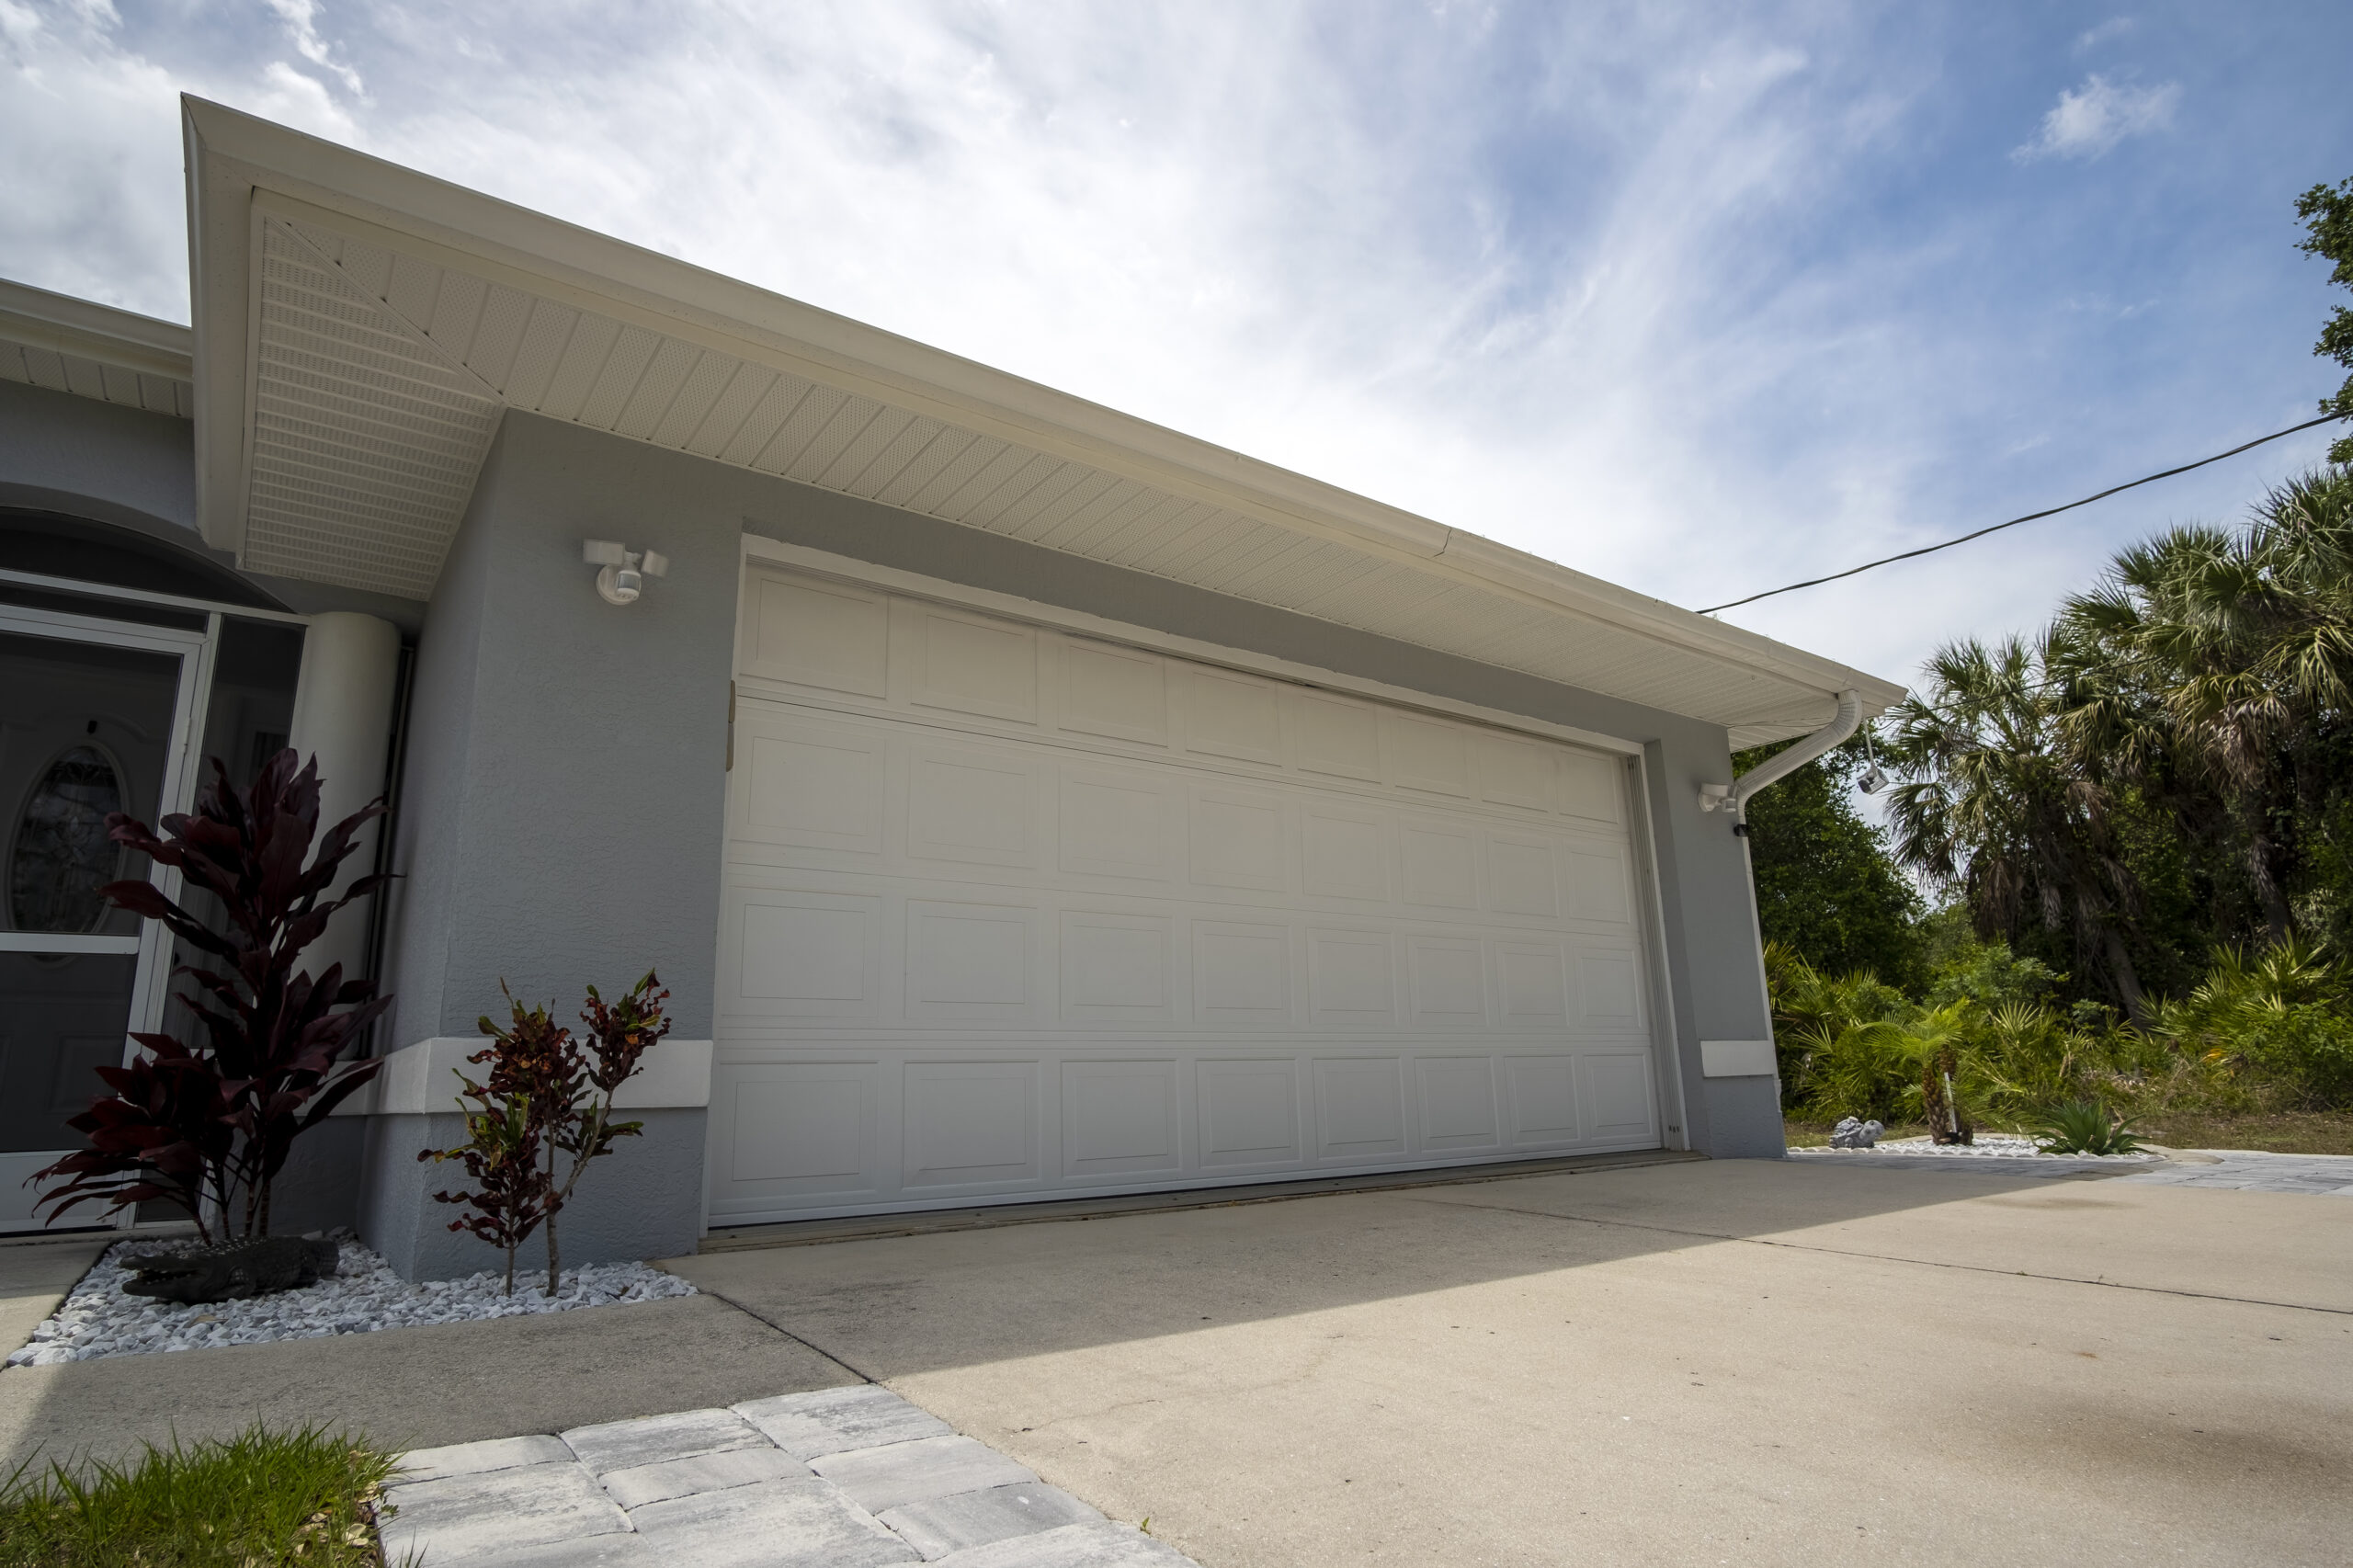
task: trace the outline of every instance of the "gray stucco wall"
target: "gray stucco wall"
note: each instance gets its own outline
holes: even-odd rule
[[[192,424],[174,417],[14,382],[0,382],[0,504],[63,512],[195,543]]]

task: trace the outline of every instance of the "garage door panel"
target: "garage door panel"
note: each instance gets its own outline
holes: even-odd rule
[[[1247,1169],[1294,1166],[1301,1164],[1299,1064],[1292,1057],[1200,1061],[1196,1067],[1201,1145],[1200,1166],[1209,1173],[1228,1174]]]
[[[737,891],[735,918],[725,925],[734,937],[722,966],[722,1012],[757,1017],[823,1017],[874,1022],[884,1017],[882,959],[885,934],[882,899],[798,890],[743,889]]]
[[[1657,1140],[1645,957],[1620,762],[1571,746],[889,594],[773,591],[746,586],[720,946],[710,1199],[713,1218],[745,1221],[1575,1150],[1652,1146]]]
[[[1315,1059],[1313,1063],[1318,1130],[1318,1158],[1326,1162],[1358,1163],[1403,1156],[1406,1151],[1403,1059],[1392,1056]]]
[[[1284,761],[1279,688],[1274,683],[1227,672],[1191,666],[1183,684],[1184,701],[1183,722],[1185,750],[1210,757],[1278,767]]]
[[[1134,1027],[1166,1026],[1175,1022],[1174,922],[1169,916],[1086,911],[1063,913],[1061,917],[1062,1012],[1065,1022]]]
[[[912,645],[915,676],[910,700],[918,707],[1032,724],[1039,718],[1038,634],[1036,629],[994,619],[965,616],[940,608],[901,603],[902,639]]]
[[[1388,723],[1394,758],[1390,779],[1396,787],[1424,794],[1468,798],[1471,792],[1468,733],[1462,726],[1392,711]]]
[[[909,1190],[1034,1183],[1040,1173],[1039,1063],[1033,1060],[986,1062],[914,1062],[904,1068],[904,1187]]]
[[[1562,906],[1555,875],[1553,842],[1549,837],[1491,829],[1484,835],[1488,869],[1489,908],[1495,913],[1528,916],[1550,922],[1559,917]]]
[[[1610,761],[1598,756],[1563,748],[1559,753],[1562,786],[1562,811],[1566,816],[1591,822],[1620,824],[1623,821],[1621,774]]]
[[[1569,894],[1569,914],[1574,919],[1620,926],[1631,924],[1632,903],[1631,879],[1623,848],[1582,839],[1567,846],[1562,860]]]
[[[1484,943],[1471,938],[1416,935],[1406,937],[1409,1010],[1414,1027],[1451,1030],[1483,1030],[1489,1020]]]
[[[1175,1059],[1153,1060],[1096,1060],[1064,1062],[1062,1067],[1063,1173],[1072,1177],[1174,1176],[1183,1169],[1180,1074]]]
[[[871,1165],[880,1142],[880,1105],[875,1062],[821,1062],[722,1066],[713,1076],[714,1125],[724,1130],[726,1142],[713,1163],[735,1192],[775,1199],[791,1196],[845,1198],[876,1194],[885,1186]]]
[[[908,900],[905,916],[905,1012],[910,1020],[969,1020],[1001,1024],[1034,1021],[1038,1009],[1037,910],[1024,905]]]
[[[1288,892],[1285,815],[1283,799],[1269,793],[1198,787],[1191,793],[1188,824],[1191,881],[1202,887]]]
[[[1569,1016],[1565,950],[1559,942],[1503,941],[1496,944],[1500,1018],[1506,1028],[1565,1031]]]
[[[1474,738],[1472,749],[1478,798],[1483,803],[1532,815],[1548,815],[1552,812],[1557,785],[1554,750],[1538,744],[1495,734],[1481,734]]]
[[[1215,1028],[1288,1028],[1293,1025],[1294,964],[1290,926],[1283,924],[1196,920],[1190,923],[1195,1022]]]
[[[742,673],[819,690],[881,699],[888,696],[889,597],[843,585],[756,574],[747,588],[740,659]]]
[[[1588,1055],[1581,1060],[1590,1113],[1589,1135],[1599,1139],[1621,1139],[1644,1135],[1653,1123],[1650,1062],[1647,1054],[1632,1051]]]
[[[1043,806],[1043,764],[1009,751],[917,746],[907,767],[907,856],[910,859],[993,865],[1031,869],[1038,866],[1039,817]]]
[[[1418,908],[1474,912],[1480,907],[1477,876],[1477,834],[1471,824],[1409,816],[1398,824],[1400,892],[1404,903]]]
[[[1506,1059],[1512,1144],[1518,1148],[1571,1143],[1580,1139],[1575,1075],[1576,1058],[1567,1055],[1513,1056]]]
[[[1578,1018],[1596,1028],[1638,1030],[1643,1027],[1643,990],[1636,955],[1630,948],[1582,946],[1576,949],[1574,966]]]
[[[756,842],[880,855],[882,851],[888,744],[884,736],[852,727],[756,711],[739,715],[737,748],[741,783],[731,826],[735,838]]]
[[[1301,812],[1301,856],[1303,890],[1309,896],[1384,905],[1391,901],[1389,819],[1382,813],[1347,803],[1319,801],[1303,806]]]
[[[1345,929],[1320,927],[1306,931],[1311,1021],[1318,1028],[1388,1030],[1396,1024],[1395,938],[1388,929]]]
[[[1308,774],[1378,783],[1382,778],[1380,736],[1381,710],[1370,704],[1351,702],[1324,693],[1298,692],[1292,710],[1294,724],[1292,754],[1298,767]]]
[[[1079,734],[1165,746],[1168,738],[1166,661],[1136,650],[1072,639],[1062,642],[1063,696],[1060,727]]]
[[[1060,869],[1077,876],[1166,884],[1174,881],[1183,798],[1167,781],[1142,771],[1113,770],[1065,765],[1061,770],[1056,809]]]
[[[1467,1152],[1495,1148],[1499,1144],[1494,1059],[1484,1056],[1421,1057],[1415,1063],[1420,1085],[1419,1105],[1421,1111],[1420,1147],[1425,1152]]]

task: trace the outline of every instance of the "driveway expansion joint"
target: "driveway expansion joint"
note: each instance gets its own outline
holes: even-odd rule
[[[615,1568],[683,1562],[703,1568],[852,1568],[921,1562],[959,1568],[1198,1568],[1187,1556],[1096,1509],[878,1384],[869,1383],[574,1428],[558,1435],[502,1438],[410,1452],[386,1494],[392,1511],[381,1534],[388,1564],[414,1557],[440,1568]]]

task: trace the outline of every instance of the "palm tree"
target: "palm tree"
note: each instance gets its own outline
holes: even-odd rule
[[[1897,855],[1937,883],[1962,893],[1980,936],[2017,939],[2030,920],[2073,939],[2079,972],[2097,977],[2132,1017],[2142,1016],[2145,1001],[2126,938],[2139,903],[2138,887],[2109,831],[2108,790],[2075,767],[2061,727],[2067,685],[2050,645],[2013,637],[1990,644],[1970,640],[1946,646],[1928,662],[1925,694],[1909,698],[1893,710],[1886,754],[1904,778],[1889,797]]]
[[[2187,525],[2121,552],[2093,591],[2068,599],[2052,631],[2053,665],[2068,692],[2060,727],[2080,772],[2107,783],[2132,783],[2170,809],[2178,827],[2208,843],[2234,834],[2272,944],[2286,940],[2294,926],[2289,891],[2300,860],[2295,824],[2313,821],[2329,789],[2317,738],[2327,721],[2345,717],[2353,687],[2353,472],[2339,468],[2309,474],[2270,492],[2243,531]]]

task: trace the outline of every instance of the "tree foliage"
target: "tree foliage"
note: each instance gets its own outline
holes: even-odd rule
[[[1755,797],[1745,812],[1762,937],[1827,973],[1870,971],[1901,987],[1922,983],[1921,896],[1892,858],[1882,831],[1864,819],[1854,804],[1852,779],[1865,765],[1863,741],[1859,736]],[[1749,771],[1783,748],[1778,745],[1743,753],[1733,759],[1736,772]]]
[[[2329,281],[2353,290],[2353,179],[2346,179],[2333,188],[2316,183],[2297,200],[2296,216],[2307,223],[2307,237],[2298,247],[2335,263]],[[2353,312],[2341,305],[2333,306],[2314,351],[2353,370]],[[2321,412],[2353,421],[2353,376],[2349,376],[2335,395],[2320,403]],[[2353,434],[2336,439],[2328,453],[2330,462],[2353,465]]]

